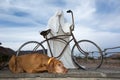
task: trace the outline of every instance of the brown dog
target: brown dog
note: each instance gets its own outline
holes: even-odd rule
[[[44,54],[34,53],[36,54],[29,54],[18,56],[16,57],[15,55],[11,57],[10,61],[9,62],[9,69],[14,73],[26,72],[29,73],[34,73],[47,71],[53,73],[60,73],[64,74],[67,73],[67,70],[64,66],[62,62],[52,57],[51,58]]]

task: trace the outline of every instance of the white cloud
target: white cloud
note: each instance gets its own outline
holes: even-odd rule
[[[43,27],[42,27],[36,26],[38,27],[18,27],[14,28],[16,27],[12,28],[1,27],[0,32],[0,42],[2,42],[3,46],[9,47],[15,50],[17,50],[20,46],[21,45],[26,42],[29,41],[39,41],[39,43],[42,39],[43,41],[43,37],[38,33],[43,30],[44,30]]]
[[[93,41],[99,45],[102,49],[105,48],[113,47],[118,46],[119,46],[120,42],[119,36],[120,38],[120,33],[114,33],[110,32],[98,31],[95,29],[88,28],[84,26],[80,26],[80,25],[76,27],[74,32],[75,36],[77,39],[78,40],[80,40],[85,39]]]
[[[120,15],[116,14],[111,14],[113,15],[105,15],[100,18],[101,17],[96,17],[98,22],[97,24],[100,29],[103,30],[114,32],[116,31],[119,32],[120,26],[120,22],[119,24],[120,19]]]
[[[54,5],[51,1],[51,4],[49,0],[0,0],[0,19],[22,24],[26,23],[30,24],[34,24],[34,27],[33,25],[28,27],[19,26],[19,25],[14,28],[10,28],[10,26],[6,26],[6,28],[4,28],[5,26],[0,25],[0,41],[2,41],[5,46],[11,47],[16,49],[15,45],[19,46],[20,44],[26,41],[32,40],[36,40],[39,41],[41,37],[38,32],[38,31],[42,29],[43,30],[45,29],[49,18],[54,14],[57,9],[63,9],[64,12],[69,9],[73,10],[75,19],[75,37],[76,35],[78,39],[89,39],[94,41],[101,45],[99,46],[105,47],[118,46],[120,41],[119,39],[120,35],[119,28],[120,30],[120,22],[119,24],[120,18],[120,13],[119,15],[120,5],[119,7],[120,1],[118,0],[109,0],[107,1],[110,5],[111,2],[115,4],[113,5],[116,9],[111,13],[107,13],[105,14],[96,12],[98,11],[98,10],[96,6],[100,3],[99,2],[98,0],[63,0],[64,4],[65,5],[60,6]],[[19,11],[24,12],[28,14],[28,16],[22,17],[14,15],[15,10],[16,11]],[[69,20],[67,21],[71,20],[71,16],[66,13],[64,13],[66,18]],[[107,2],[103,0],[100,0],[101,3],[101,1],[106,3]],[[98,1],[98,3],[95,2]],[[44,26],[43,24],[44,22]]]

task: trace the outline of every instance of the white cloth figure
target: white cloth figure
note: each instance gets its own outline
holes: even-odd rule
[[[49,19],[48,24],[48,28],[51,29],[51,33],[53,34],[49,34],[48,37],[51,37],[61,35],[65,35],[70,33],[70,26],[73,24],[66,23],[64,18],[63,11],[59,10],[61,11],[57,11],[54,16]],[[61,57],[60,58],[60,59],[63,63],[65,66],[65,67],[70,68],[75,68],[75,64],[74,66],[72,59],[71,58],[71,52],[69,44],[68,46]],[[52,52],[54,56],[58,56],[61,52],[65,46],[66,45],[64,41],[64,44],[63,42],[55,41],[51,40],[53,41],[50,41],[50,45]],[[65,37],[60,37],[67,41],[69,41],[69,36]],[[49,57],[51,55],[49,50],[48,53]]]

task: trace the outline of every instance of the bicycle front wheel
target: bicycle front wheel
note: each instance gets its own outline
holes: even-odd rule
[[[94,70],[98,69],[101,65],[103,61],[103,55],[101,50],[100,47],[93,42],[88,40],[80,40],[82,41],[78,41],[78,43],[73,46],[72,50],[72,54],[71,55],[74,63],[80,68],[84,69],[85,70],[90,70],[88,69],[93,70]]]
[[[40,43],[36,41],[30,41],[26,42],[20,46],[20,47],[17,51],[16,57],[17,56],[25,54],[34,53],[38,53],[47,54],[47,52],[43,45]]]

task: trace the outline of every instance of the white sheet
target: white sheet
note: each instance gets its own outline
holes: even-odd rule
[[[55,15],[50,18],[48,22],[48,28],[52,30],[51,33],[54,35],[49,34],[48,37],[51,37],[59,35],[65,35],[66,33],[70,33],[70,29],[68,28],[72,25],[69,23],[65,22],[63,11],[60,10],[56,12]],[[75,68],[75,66],[72,61],[71,57],[71,53],[70,46],[68,46],[64,52],[60,59],[63,63],[65,66],[65,67],[70,68]],[[56,41],[50,41],[50,45],[54,56],[56,56],[62,51],[64,46],[65,46],[65,43],[63,43]],[[64,40],[69,41],[69,37],[62,37]],[[48,50],[48,55],[51,56],[49,51]]]

